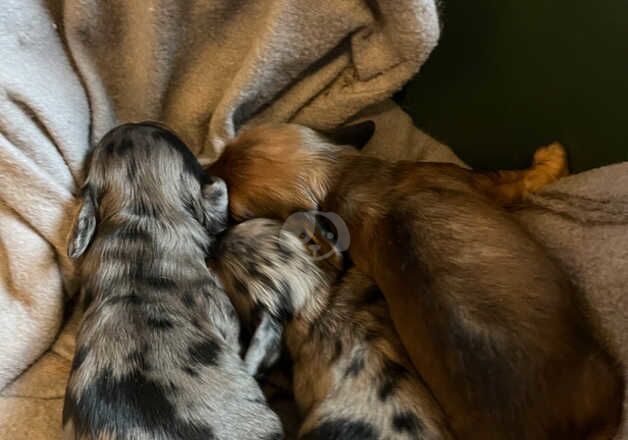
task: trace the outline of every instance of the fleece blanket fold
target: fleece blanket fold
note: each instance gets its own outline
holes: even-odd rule
[[[293,121],[319,128],[334,127],[356,114],[375,119],[379,127],[366,152],[386,158],[460,162],[450,150],[415,128],[407,115],[389,101],[383,101],[416,73],[439,39],[437,8],[432,0],[150,0],[129,2],[122,0],[5,0],[0,17],[0,282],[0,439],[59,439],[63,394],[74,346],[74,336],[80,316],[74,314],[59,334],[66,302],[76,292],[72,266],[65,255],[65,239],[74,208],[74,195],[82,182],[82,166],[89,148],[116,123],[156,118],[172,126],[198,154],[212,159],[241,127],[266,121]],[[562,179],[516,214],[570,275],[591,306],[591,312],[623,362],[628,364],[628,164],[621,164]]]

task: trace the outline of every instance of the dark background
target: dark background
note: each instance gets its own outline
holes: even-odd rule
[[[628,0],[449,0],[442,2],[443,33],[439,45],[419,74],[394,98],[411,114],[417,125],[438,139],[450,145],[461,158],[475,168],[484,169],[526,167],[536,147],[558,140],[567,147],[571,171],[580,171],[610,163],[628,160]]]

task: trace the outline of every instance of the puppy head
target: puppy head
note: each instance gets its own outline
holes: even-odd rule
[[[192,216],[211,232],[222,230],[227,217],[228,201],[226,185],[221,179],[208,177],[193,154],[173,132],[158,123],[145,122],[124,124],[109,131],[92,151],[88,163],[86,181],[82,191],[82,203],[75,221],[68,244],[68,255],[72,258],[77,258],[85,252],[95,232],[97,219],[107,219],[112,217],[165,219],[183,215]]]
[[[328,276],[310,256],[303,240],[295,236],[290,228],[286,229],[280,222],[261,218],[243,222],[231,228],[223,235],[219,245],[219,258],[210,260],[209,264],[221,279],[226,291],[238,313],[244,328],[251,331],[252,336],[244,358],[248,373],[255,375],[268,369],[279,357],[282,348],[281,341],[284,326],[296,318],[312,320],[319,315],[327,289]]]
[[[208,173],[223,178],[229,187],[231,214],[238,220],[256,217],[285,218],[295,211],[316,209],[319,203],[325,198],[342,158],[355,154],[355,150],[347,146],[363,147],[371,137],[375,127],[371,120],[325,133],[317,132],[306,127],[294,124],[263,125],[247,130],[226,147],[220,158],[207,169]]]

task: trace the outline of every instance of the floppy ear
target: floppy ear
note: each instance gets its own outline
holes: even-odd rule
[[[375,129],[375,124],[371,119],[366,121],[340,127],[323,133],[334,143],[338,145],[350,145],[358,149],[362,149],[373,136]]]
[[[261,320],[255,331],[245,355],[244,362],[248,373],[253,376],[257,376],[261,375],[273,366],[281,356],[282,348],[282,338],[283,328],[280,322],[266,311],[261,312]]]
[[[76,259],[83,255],[92,240],[96,226],[96,207],[92,193],[87,187],[83,191],[83,199],[78,213],[76,216],[68,241],[67,253],[70,258]]]
[[[202,219],[201,221],[210,234],[217,234],[223,231],[228,226],[228,196],[227,187],[225,181],[217,177],[210,176],[207,183],[202,186]]]

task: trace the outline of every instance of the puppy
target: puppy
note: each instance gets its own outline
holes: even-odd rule
[[[446,439],[451,438],[441,410],[410,363],[390,320],[384,298],[370,278],[352,267],[342,278],[337,253],[315,265],[300,240],[273,220],[257,219],[239,224],[227,232],[218,250],[219,260],[214,263],[229,294],[245,323],[262,317],[246,354],[247,365],[251,373],[269,368],[281,353],[281,334],[284,327],[287,347],[293,362],[294,395],[304,420],[298,437],[302,439],[348,440],[405,439]]]
[[[239,219],[260,216],[283,219],[294,212],[318,209],[335,213],[345,220],[351,239],[348,253],[358,269],[372,277],[386,299],[395,326],[412,362],[442,407],[456,437],[467,439],[538,439],[611,438],[619,422],[624,385],[617,365],[595,336],[571,284],[539,246],[511,216],[486,195],[474,172],[449,164],[406,162],[393,163],[363,155],[344,144],[364,144],[373,132],[373,123],[362,123],[327,136],[294,124],[259,126],[241,134],[208,170],[225,179],[230,189],[230,211]]]
[[[255,380],[247,373],[239,356],[239,323],[234,309],[214,274],[210,273],[205,264],[206,256],[213,246],[215,235],[227,226],[227,192],[223,180],[207,179],[195,157],[173,133],[156,123],[123,124],[109,132],[93,150],[83,191],[83,200],[69,240],[68,255],[79,260],[78,268],[86,310],[77,338],[77,348],[67,388],[63,417],[65,439],[193,440],[280,439],[283,435],[278,418],[269,408]]]

